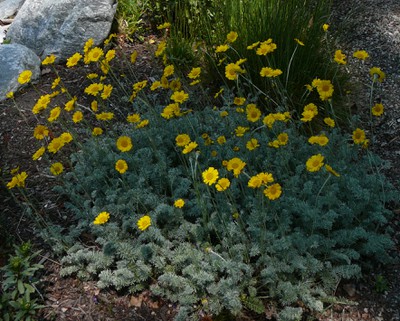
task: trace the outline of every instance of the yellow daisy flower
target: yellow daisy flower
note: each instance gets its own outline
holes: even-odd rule
[[[279,198],[280,197],[282,193],[282,189],[280,184],[276,183],[275,184],[268,186],[263,192],[266,197],[271,200],[275,200]]]
[[[80,60],[82,57],[83,56],[79,53],[75,53],[75,54],[68,58],[67,61],[66,65],[69,69],[70,68],[77,65]]]
[[[112,120],[114,116],[114,113],[110,112],[101,112],[103,113],[96,114],[96,119],[99,120],[104,121],[108,120]]]
[[[146,215],[145,215],[138,220],[137,225],[139,229],[139,230],[143,231],[147,229],[147,228],[151,226],[151,220],[150,216]]]
[[[72,119],[74,123],[78,123],[82,121],[83,119],[83,113],[80,111],[76,111],[73,115]]]
[[[174,207],[179,208],[183,208],[185,204],[185,201],[184,200],[180,198],[180,199],[175,200],[174,205]]]
[[[236,41],[238,37],[238,33],[233,31],[232,31],[228,33],[226,38],[229,43],[232,43]]]
[[[212,185],[217,181],[219,177],[219,173],[218,170],[213,167],[209,167],[208,169],[202,172],[202,176],[203,180],[204,183],[211,186]]]
[[[366,138],[365,131],[359,128],[358,128],[353,131],[352,138],[355,144],[363,144],[365,142]]]
[[[358,50],[353,53],[353,57],[358,59],[361,60],[367,60],[365,59],[369,58],[369,53],[364,50]]]
[[[32,155],[32,159],[34,160],[38,160],[45,152],[46,149],[44,148],[46,147],[42,147],[40,148]]]
[[[323,165],[324,167],[324,156],[320,155],[322,154],[316,154],[318,155],[314,155],[309,158],[306,163],[306,169],[311,172],[316,172],[320,170]]]
[[[169,77],[169,76],[173,75],[174,71],[174,67],[173,65],[169,65],[165,67],[163,72],[163,76],[165,77]]]
[[[187,154],[194,150],[194,149],[198,147],[198,144],[195,142],[191,142],[185,146],[182,152],[183,154]]]
[[[346,56],[347,55],[343,54],[341,50],[336,50],[334,56],[334,61],[338,63],[339,64],[343,64],[343,65],[347,63],[346,60]]]
[[[102,134],[103,134],[103,129],[99,127],[94,127],[92,131],[92,135],[94,136],[98,136]]]
[[[98,47],[93,47],[95,48],[90,49],[87,54],[87,58],[85,62],[86,63],[95,62],[99,61],[99,60],[104,54],[103,50],[102,49]]]
[[[383,104],[379,103],[375,104],[372,108],[371,111],[373,115],[379,117],[383,114],[384,110],[384,108]]]
[[[108,212],[104,211],[98,214],[98,215],[93,222],[93,224],[97,225],[101,225],[107,222],[110,218],[110,214]]]
[[[175,91],[171,96],[170,98],[176,103],[182,103],[186,101],[189,97],[189,95],[183,91]]]
[[[36,139],[41,140],[48,136],[49,136],[49,130],[46,126],[42,125],[37,125],[34,129],[33,135]]]
[[[246,106],[246,110],[247,120],[251,122],[255,122],[259,120],[261,116],[261,110],[257,108],[255,104],[249,104]]]
[[[225,178],[220,178],[215,185],[215,188],[220,192],[227,190],[230,186],[231,183],[230,183],[229,179]]]
[[[57,163],[53,163],[50,168],[50,172],[55,176],[59,175],[63,172],[64,168],[64,166],[59,162],[55,162]]]
[[[226,166],[228,171],[232,171],[233,172],[235,177],[239,177],[238,176],[242,171],[246,165],[246,163],[244,162],[239,158],[236,157],[231,159],[227,162],[227,166]]]
[[[331,174],[337,177],[341,177],[339,176],[341,175],[334,170],[333,169],[330,165],[326,164],[325,167],[326,170]]]
[[[332,118],[328,117],[325,117],[327,118],[323,118],[325,119],[323,120],[325,124],[332,128],[335,127],[335,122]]]
[[[26,83],[30,82],[32,74],[32,71],[28,70],[27,70],[20,72],[18,79],[18,83],[22,84],[26,84]]]
[[[276,77],[282,74],[282,70],[278,69],[273,69],[269,67],[263,67],[260,72],[260,76],[262,77],[266,77],[271,78]]]
[[[246,147],[247,149],[251,151],[254,150],[260,146],[260,145],[257,139],[253,138],[248,141],[247,140]]]
[[[179,134],[175,139],[176,145],[180,147],[183,147],[190,143],[191,140],[189,135],[185,134]]]
[[[85,88],[84,92],[89,95],[97,96],[99,92],[103,90],[104,85],[100,83],[93,83],[91,84]]]
[[[56,56],[54,54],[52,54],[48,56],[42,61],[41,65],[42,63],[42,65],[46,65],[53,64],[55,62]]]
[[[259,55],[267,55],[268,53],[272,53],[277,47],[278,46],[274,43],[273,43],[271,38],[269,38],[269,39],[265,41],[260,43],[260,45],[256,51],[256,54]]]
[[[117,160],[117,161],[115,165],[115,169],[121,174],[123,174],[128,170],[128,166],[126,161],[121,159]]]
[[[382,82],[384,80],[386,76],[384,72],[378,67],[372,67],[370,70],[370,74],[373,78],[374,81],[377,80],[380,82]]]
[[[215,53],[218,53],[225,52],[229,49],[229,45],[225,44],[224,45],[220,45],[216,47]]]
[[[116,145],[118,149],[122,152],[127,152],[132,149],[133,145],[130,137],[126,136],[120,136],[117,140]]]
[[[102,95],[101,93],[101,98],[104,100],[108,99],[110,96],[112,92],[113,88],[114,87],[110,84],[106,85],[104,85]]]
[[[188,78],[193,79],[195,79],[199,77],[201,72],[201,68],[199,67],[195,67],[197,68],[191,68],[193,69],[189,72],[188,77]]]
[[[54,138],[49,144],[47,147],[49,152],[54,153],[54,154],[58,152],[65,144],[63,140],[62,139],[58,137],[59,138]]]

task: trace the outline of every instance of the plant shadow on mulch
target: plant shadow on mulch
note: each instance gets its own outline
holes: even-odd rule
[[[73,277],[61,278],[59,274],[60,266],[56,258],[52,256],[50,248],[35,236],[35,228],[18,203],[24,203],[24,199],[18,197],[14,199],[6,188],[0,185],[0,262],[0,266],[4,265],[12,243],[19,243],[31,240],[34,244],[35,249],[43,249],[40,258],[45,266],[41,279],[42,283],[40,290],[46,306],[41,312],[39,320],[149,320],[172,320],[177,312],[177,306],[160,298],[153,297],[149,291],[133,295],[98,289],[95,281],[83,281]],[[42,77],[32,86],[27,86],[15,95],[16,106],[10,99],[0,103],[0,164],[4,171],[19,166],[30,173],[36,186],[27,185],[35,197],[39,213],[44,218],[49,216],[61,222],[66,214],[63,205],[63,200],[54,195],[51,189],[54,179],[42,165],[31,161],[31,156],[36,149],[32,134],[37,121],[31,110],[39,96],[51,92],[51,84],[56,76],[52,69],[45,68]],[[306,320],[396,320],[396,303],[400,303],[400,269],[399,264],[387,267],[375,267],[360,280],[351,280],[338,285],[338,303],[327,306],[325,313],[317,316],[309,316]],[[72,90],[72,94],[81,98],[88,71],[81,68],[67,69],[60,65],[56,67],[60,75]],[[144,75],[149,75],[154,72],[148,45],[132,45],[121,43],[119,53],[123,52],[128,56],[133,49],[137,50],[140,58],[136,67],[137,71]],[[239,321],[274,320],[274,306],[266,304],[265,314],[258,315],[246,310],[243,315],[235,318],[227,314],[212,318],[205,315],[200,316],[203,321],[218,320],[235,320]],[[391,223],[399,236],[400,224],[398,219]],[[397,242],[397,247],[395,256],[399,257],[399,246]],[[80,103],[91,104],[84,100]]]

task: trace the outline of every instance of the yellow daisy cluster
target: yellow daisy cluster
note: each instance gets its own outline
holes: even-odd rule
[[[263,124],[269,128],[270,129],[271,129],[276,121],[280,121],[285,122],[289,121],[291,118],[290,114],[289,112],[286,112],[282,113],[270,113],[263,118]]]
[[[324,146],[328,144],[329,140],[327,136],[323,134],[318,135],[312,136],[308,139],[309,144],[316,144],[320,146]]]
[[[44,95],[42,95],[37,101],[32,110],[33,114],[37,114],[41,112],[43,110],[47,108],[51,100],[51,96],[48,94]]]
[[[330,165],[324,163],[325,161],[325,157],[321,154],[317,154],[312,156],[306,161],[306,169],[310,172],[317,172],[321,170],[324,167],[327,172],[334,176],[339,177],[340,177],[340,174],[335,171]]]
[[[288,141],[289,141],[289,137],[287,133],[281,133],[276,137],[278,138],[268,143],[268,146],[276,148],[287,145]]]
[[[246,98],[239,89],[236,96],[227,94],[228,107],[221,110],[216,109],[221,121],[231,120],[229,116],[240,112],[245,123],[232,122],[231,132],[225,133],[228,139],[217,129],[215,134],[208,129],[210,134],[204,133],[198,141],[200,145],[210,146],[214,144],[215,149],[210,148],[205,154],[211,159],[214,166],[207,166],[201,173],[201,179],[203,183],[219,192],[227,191],[239,181],[248,178],[247,187],[253,190],[262,191],[263,195],[270,200],[278,200],[282,194],[282,185],[276,182],[272,174],[266,171],[259,172],[250,177],[256,152],[248,153],[248,158],[241,156],[238,152],[245,146],[249,152],[266,145],[273,148],[289,147],[289,134],[277,124],[274,131],[270,131],[269,139],[264,142],[258,132],[273,128],[275,122],[289,122],[292,115],[288,112],[267,113],[263,118],[263,110],[282,110],[278,104],[270,109],[269,100],[265,105],[252,96]],[[89,74],[86,80],[91,82],[83,91],[91,97],[90,108],[77,103],[77,97],[69,96],[64,108],[68,112],[75,111],[68,117],[61,116],[62,108],[57,105],[50,110],[47,120],[50,124],[61,117],[60,125],[66,120],[77,124],[83,121],[84,115],[80,109],[85,110],[85,120],[92,114],[95,121],[110,121],[120,114],[102,110],[113,93],[113,86],[105,81],[111,62],[116,56],[115,50],[108,50],[95,47],[93,39],[89,39],[85,44],[83,55],[77,52],[67,60],[67,67],[72,68],[82,60],[85,64],[94,63],[103,71],[104,75],[100,76],[96,73]],[[170,99],[169,104],[157,111],[157,116],[169,120],[184,116],[190,111],[184,110],[190,99],[187,84],[194,85],[200,82],[202,68],[194,67],[182,79],[174,78],[175,67],[165,59],[161,77],[157,80],[150,79],[136,82],[132,86],[132,93],[129,100],[135,108],[139,99],[133,101],[141,91],[164,89],[168,92],[165,96]],[[32,156],[32,160],[40,160],[46,151],[55,154],[66,144],[73,140],[72,134],[65,132],[55,139],[51,129],[44,125],[40,124],[34,128],[33,136],[43,145]],[[311,173],[319,172],[323,167],[330,175],[341,177],[326,161],[325,157],[319,152],[305,160],[305,170]],[[307,88],[311,93],[315,88],[321,101],[325,102],[332,99],[334,87],[331,81],[315,78]],[[176,150],[185,155],[196,151],[196,157],[200,155],[199,144],[186,133],[180,133],[175,138]],[[267,40],[251,44],[247,48],[259,56],[267,56],[278,48],[271,38]],[[240,59],[236,62],[225,64],[225,78],[234,81],[246,72],[243,66],[247,59]],[[129,178],[128,153],[115,158],[112,162],[114,176],[121,177],[116,172]],[[308,138],[309,148],[320,150],[330,142],[327,134],[319,133]],[[123,154],[134,149],[131,136],[121,135],[114,141],[116,149]],[[318,107],[315,103],[309,103],[304,106],[300,119],[304,123],[309,123],[319,114]],[[146,127],[150,121],[144,118],[135,110],[126,116],[126,121],[138,128]],[[215,53],[223,53],[230,49],[232,44],[238,39],[238,34],[233,31],[227,34],[225,43],[216,47]],[[35,115],[48,107],[54,94],[40,96],[32,111]],[[351,133],[354,144],[364,146],[368,144],[365,133],[362,129],[358,128]],[[259,71],[260,77],[275,78],[282,74],[282,70],[266,66]],[[24,187],[27,174],[23,172],[13,176],[7,187]],[[152,218],[146,214],[137,221],[137,228],[142,232],[152,225]],[[386,75],[379,68],[375,67],[369,71],[374,81],[382,82]],[[104,211],[98,214],[92,224],[101,225],[109,221],[110,213]],[[64,172],[64,165],[59,162],[53,162],[50,167],[50,172],[56,176]],[[341,50],[337,50],[332,60],[341,65],[346,64],[347,57]],[[381,103],[375,103],[370,112],[376,116],[382,116],[384,108]],[[165,41],[160,41],[154,55],[160,57],[164,55],[167,45]],[[31,72],[24,71],[18,80],[21,84],[30,82]],[[368,53],[361,50],[354,52],[353,57],[362,60],[368,58]],[[185,199],[179,198],[173,201],[173,207],[181,209],[185,207]],[[335,120],[326,116],[323,120],[325,125],[331,128],[335,127]],[[52,83],[52,89],[64,88],[58,76]],[[103,134],[103,129],[95,126],[90,132],[94,137]],[[53,54],[43,60],[42,65],[53,64],[56,58]],[[134,51],[130,57],[131,64],[136,63],[138,53]],[[170,23],[158,26],[159,30],[170,28]],[[226,148],[222,152],[217,148],[225,144]],[[224,89],[222,88],[214,97],[219,97]],[[275,85],[279,83],[279,79],[271,80]],[[296,38],[297,45],[305,45]],[[102,123],[106,129],[111,123]],[[222,167],[217,165],[223,158]],[[328,30],[328,25],[324,25],[324,31]],[[107,44],[114,37],[109,37]],[[233,138],[232,144],[228,136]],[[270,149],[271,154],[277,152]],[[320,106],[321,114],[324,107]],[[290,143],[295,139],[291,136]]]
[[[302,115],[301,121],[305,122],[309,122],[310,121],[317,115],[318,115],[318,109],[316,105],[312,103],[310,103],[305,106],[303,110]]]
[[[261,115],[262,114],[260,109],[254,104],[248,104],[246,107],[246,116],[248,121],[253,122],[253,123],[258,121],[260,119]]]
[[[247,185],[248,185],[248,187],[255,189],[255,188],[259,188],[275,181],[272,174],[267,172],[261,172],[263,173],[259,173],[251,177],[250,178]]]
[[[238,37],[238,33],[234,31],[232,31],[228,33],[226,37],[226,41],[227,43],[220,45],[217,46],[215,50],[215,53],[220,53],[225,52],[230,48],[229,44],[234,42],[236,41]]]
[[[198,143],[194,141],[191,141],[191,139],[189,135],[187,134],[180,134],[176,136],[175,141],[175,142],[177,146],[182,148],[182,152],[183,154],[187,154],[193,151],[198,147]]]
[[[238,177],[243,170],[246,165],[246,163],[239,158],[238,157],[234,157],[226,162],[226,166],[225,166],[227,170],[233,172],[234,177]]]
[[[7,188],[10,189],[11,189],[15,187],[25,187],[25,182],[28,176],[26,172],[22,172],[13,176],[10,182],[7,183]]]
[[[240,60],[235,63],[229,63],[225,68],[225,75],[227,79],[232,80],[237,80],[239,75],[245,73],[245,70],[241,68],[240,64],[241,65],[244,61]]]
[[[267,172],[262,172],[252,176],[251,176],[248,182],[248,187],[254,189],[264,187],[263,193],[267,198],[271,200],[275,200],[279,198],[280,197],[282,193],[282,189],[280,184],[279,183],[269,184],[274,182],[274,179],[272,174]]]
[[[260,72],[261,77],[266,77],[271,78],[276,77],[282,74],[282,70],[278,69],[273,69],[269,67],[263,67]]]
[[[50,142],[47,147],[48,151],[54,154],[58,152],[61,148],[72,141],[73,139],[72,135],[68,132],[63,132],[59,137],[53,138]]]
[[[246,144],[246,148],[250,151],[252,151],[258,148],[259,147],[260,147],[259,141],[257,139],[253,138],[251,138]]]
[[[334,88],[330,80],[322,80],[317,78],[312,81],[312,88],[316,88],[321,100],[323,101],[331,99],[334,91]]]
[[[270,53],[271,53],[277,49],[277,45],[275,44],[271,38],[268,39],[268,40],[261,42],[256,46],[255,45],[256,53],[257,55],[261,55],[265,56]]]

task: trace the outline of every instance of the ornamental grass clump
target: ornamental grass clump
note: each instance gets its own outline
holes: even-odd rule
[[[185,15],[175,15],[166,18],[171,22],[167,55],[172,56],[189,42],[194,47],[208,53],[202,60],[210,74],[208,80],[212,82],[217,78],[222,78],[228,87],[236,86],[239,91],[244,85],[238,83],[244,79],[253,84],[249,93],[259,94],[263,92],[269,100],[291,110],[300,110],[304,102],[310,100],[302,85],[310,84],[314,78],[334,79],[336,87],[345,86],[345,77],[343,72],[338,72],[334,61],[327,61],[331,54],[326,49],[328,43],[327,30],[324,26],[330,14],[331,1],[322,1],[308,0],[300,3],[296,0],[286,1],[265,1],[259,0],[245,1],[225,0],[220,2],[215,1],[201,9],[185,11]],[[197,4],[190,1],[177,1],[178,5],[189,6]],[[336,107],[339,114],[346,114],[346,110],[339,103]],[[272,107],[263,103],[261,107],[268,110]],[[183,68],[177,60],[177,67]],[[338,55],[338,60],[343,56]]]
[[[33,161],[48,165],[48,172],[56,177],[55,191],[62,197],[68,223],[62,225],[48,220],[40,233],[58,252],[64,250],[61,275],[75,274],[83,279],[96,279],[100,288],[124,289],[132,293],[150,288],[152,292],[180,304],[176,320],[198,319],[203,315],[217,315],[226,309],[235,316],[247,308],[263,314],[265,300],[276,303],[281,320],[296,320],[306,311],[322,312],[325,303],[331,300],[341,280],[359,277],[365,264],[371,262],[389,262],[393,245],[387,223],[393,214],[386,208],[387,203],[397,199],[397,194],[378,170],[385,164],[369,150],[370,134],[354,123],[350,131],[339,129],[329,107],[334,87],[328,79],[315,78],[308,90],[320,98],[316,103],[306,99],[301,108],[301,115],[277,103],[271,111],[261,107],[268,93],[247,91],[249,87],[232,88],[223,86],[217,93],[209,93],[205,100],[198,96],[207,94],[201,83],[203,69],[198,65],[178,79],[173,66],[167,60],[156,76],[138,79],[137,74],[122,80],[113,68],[111,49],[95,49],[89,39],[75,64],[68,60],[68,68],[79,68],[81,63],[96,64],[100,73],[87,75],[90,83],[82,90],[90,102],[71,95],[62,81],[36,110],[40,126],[33,132],[38,144],[32,152]],[[17,169],[6,186],[13,190],[31,186],[29,174]],[[245,73],[245,58],[239,58],[227,72],[227,78]],[[278,42],[266,40],[256,46],[268,55],[280,46]],[[55,112],[51,97],[62,94],[67,102]],[[274,69],[261,71],[265,75],[283,76]],[[232,44],[240,35],[229,33],[226,40]],[[164,49],[160,42],[154,50],[157,58]],[[373,80],[379,82],[380,73],[374,69]],[[198,101],[211,102],[196,109]],[[93,246],[86,246],[83,235]],[[213,104],[218,101],[222,105],[218,108]],[[141,57],[133,56],[130,63]]]

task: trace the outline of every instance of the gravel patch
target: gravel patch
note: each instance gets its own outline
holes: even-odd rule
[[[400,0],[334,0],[331,21],[332,32],[338,35],[336,46],[348,55],[348,63],[345,67],[351,76],[351,80],[356,84],[357,90],[349,96],[369,135],[374,135],[371,146],[372,150],[389,163],[389,167],[381,170],[396,188],[400,190]],[[388,281],[388,289],[380,295],[369,290],[363,289],[363,285],[357,284],[357,292],[361,293],[365,291],[360,304],[365,307],[359,319],[353,313],[348,316],[342,316],[341,320],[373,320],[393,321],[400,320],[400,264],[382,267],[382,273]],[[386,74],[386,79],[377,86],[375,96],[372,103],[369,99],[371,80],[369,69],[376,66],[381,68]],[[381,118],[374,118],[371,126],[370,107],[377,102],[381,102],[386,110]],[[355,50],[366,50],[371,57],[363,63],[350,58]],[[399,232],[400,222],[399,224],[400,211],[397,207],[393,209],[397,216],[393,223]],[[397,244],[397,258],[400,254],[400,235],[394,240]],[[364,281],[373,283],[376,278],[372,273]]]
[[[349,57],[346,67],[353,81],[361,86],[357,93],[349,97],[357,108],[357,113],[365,120],[369,120],[371,104],[368,99],[370,90],[371,80],[369,69],[374,66],[379,67],[386,73],[386,79],[377,86],[373,103],[380,102],[384,105],[385,113],[381,118],[374,118],[372,128],[365,128],[373,131],[375,136],[372,147],[382,158],[390,162],[391,166],[384,172],[396,187],[400,189],[400,73],[400,0],[334,0],[331,22],[333,31],[337,31],[338,37],[338,48],[342,49]],[[364,63],[350,58],[355,50],[366,50],[370,56]]]

